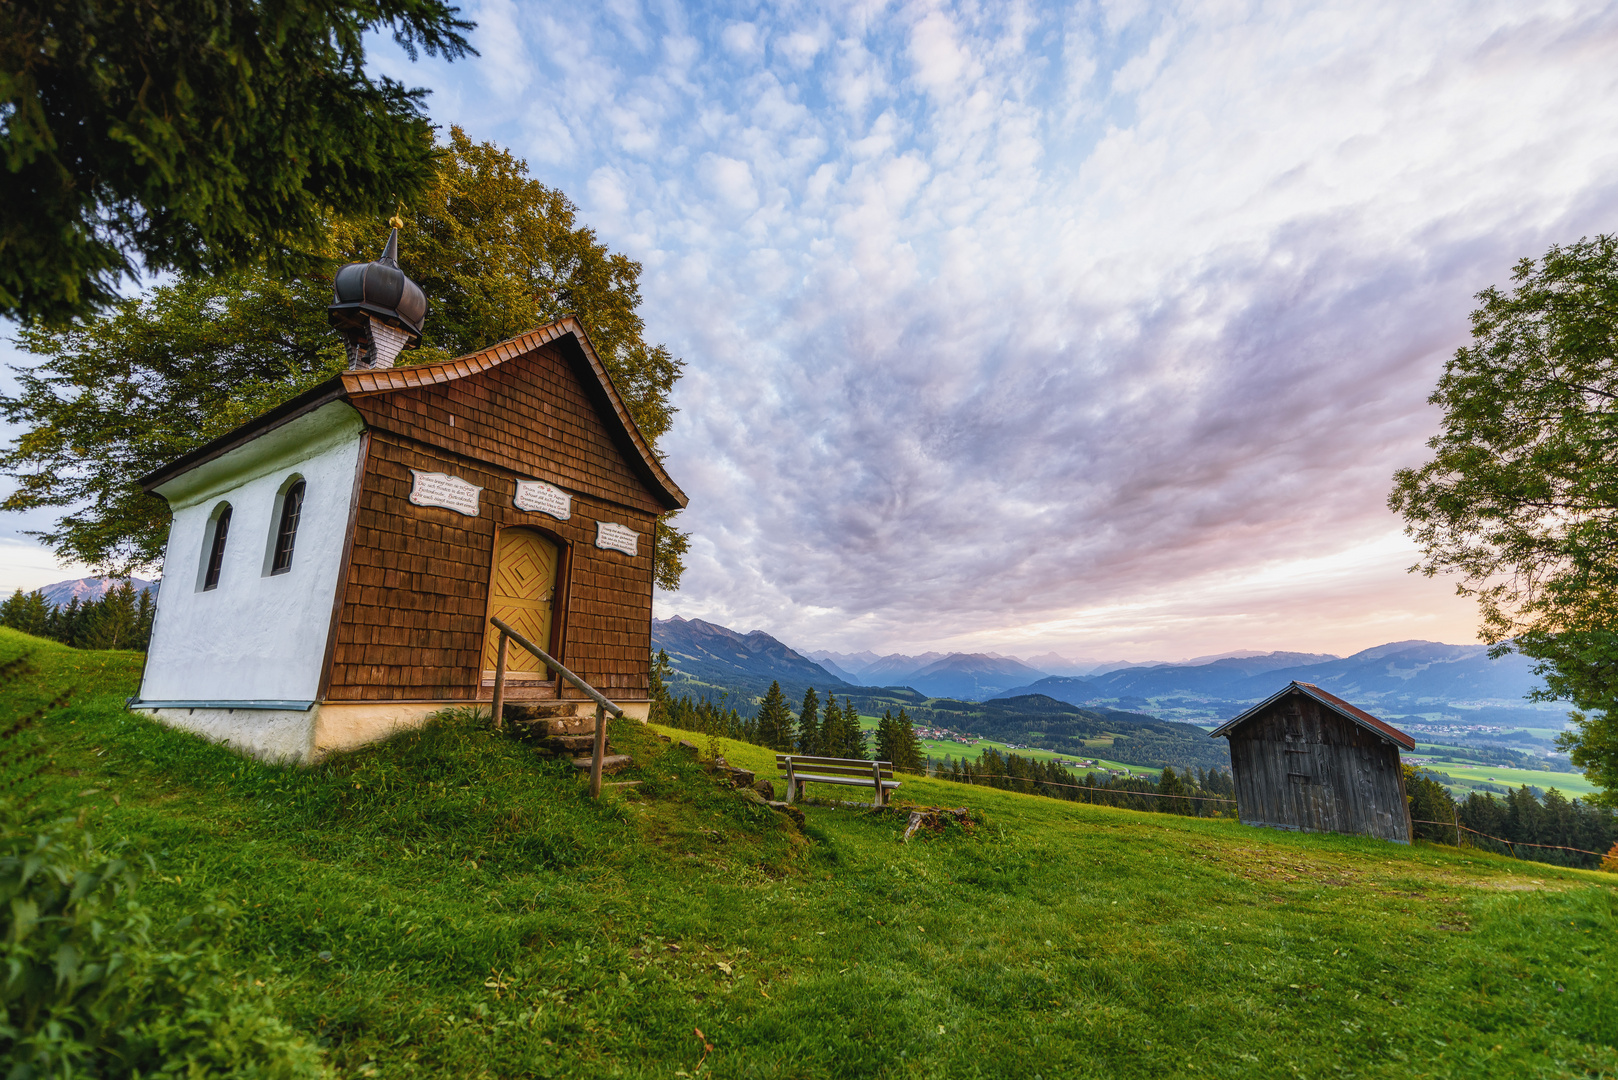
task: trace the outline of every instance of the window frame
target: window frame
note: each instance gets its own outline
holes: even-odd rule
[[[233,506],[227,501],[220,501],[211,513],[204,533],[204,541],[202,545],[197,592],[216,591],[220,582],[233,514]]]
[[[294,474],[283,486],[277,497],[268,551],[266,576],[276,576],[290,573],[293,567],[298,532],[302,523],[302,512],[307,494],[307,481],[303,476]]]

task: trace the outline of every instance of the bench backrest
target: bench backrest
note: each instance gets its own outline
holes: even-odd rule
[[[872,780],[878,767],[881,779],[890,779],[894,776],[892,762],[876,762],[859,759],[848,759],[776,754],[777,769],[786,773],[788,760],[790,759],[794,773],[804,772],[823,775],[855,777]]]

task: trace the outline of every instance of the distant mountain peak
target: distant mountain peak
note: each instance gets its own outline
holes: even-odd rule
[[[159,587],[157,583],[138,578],[86,577],[52,584],[36,590],[41,593],[47,604],[56,608],[66,607],[76,597],[81,604],[99,601],[109,589],[122,584],[126,580],[130,582],[138,593],[143,591],[155,593]]]

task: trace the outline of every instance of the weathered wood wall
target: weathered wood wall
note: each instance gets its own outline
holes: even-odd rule
[[[654,523],[661,506],[599,415],[599,391],[586,384],[562,344],[553,343],[475,375],[443,383],[350,398],[371,431],[327,693],[330,700],[410,700],[465,699],[482,695],[480,663],[496,528],[515,526],[535,527],[563,546],[563,580],[558,582],[556,657],[610,696],[643,700],[648,690]],[[452,474],[483,488],[478,517],[410,504],[411,469]],[[513,504],[517,479],[547,480],[574,496],[570,521],[519,510]],[[642,534],[634,557],[595,547],[597,522],[616,522]]]
[[[1399,753],[1395,746],[1298,691],[1286,696],[1230,733],[1229,742],[1240,820],[1246,824],[1312,831],[1330,831],[1367,835],[1403,842],[1410,841],[1411,827]]]

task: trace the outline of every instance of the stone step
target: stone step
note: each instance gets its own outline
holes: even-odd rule
[[[593,708],[588,710],[583,708],[589,702],[548,700],[544,701],[505,702],[502,711],[505,722],[528,724],[536,721],[590,715],[593,719]]]
[[[593,751],[594,733],[588,734],[551,736],[544,739],[540,744],[541,748],[557,753],[565,752],[571,754],[588,753]]]
[[[596,726],[593,713],[585,716],[569,716],[550,718],[542,718],[525,721],[511,721],[508,713],[508,725],[512,731],[525,738],[538,739],[578,736],[593,736]]]
[[[624,754],[605,755],[602,760],[602,774],[612,774],[634,765],[634,760],[630,755]],[[589,756],[574,759],[573,764],[576,769],[587,771],[591,768],[592,760]]]

